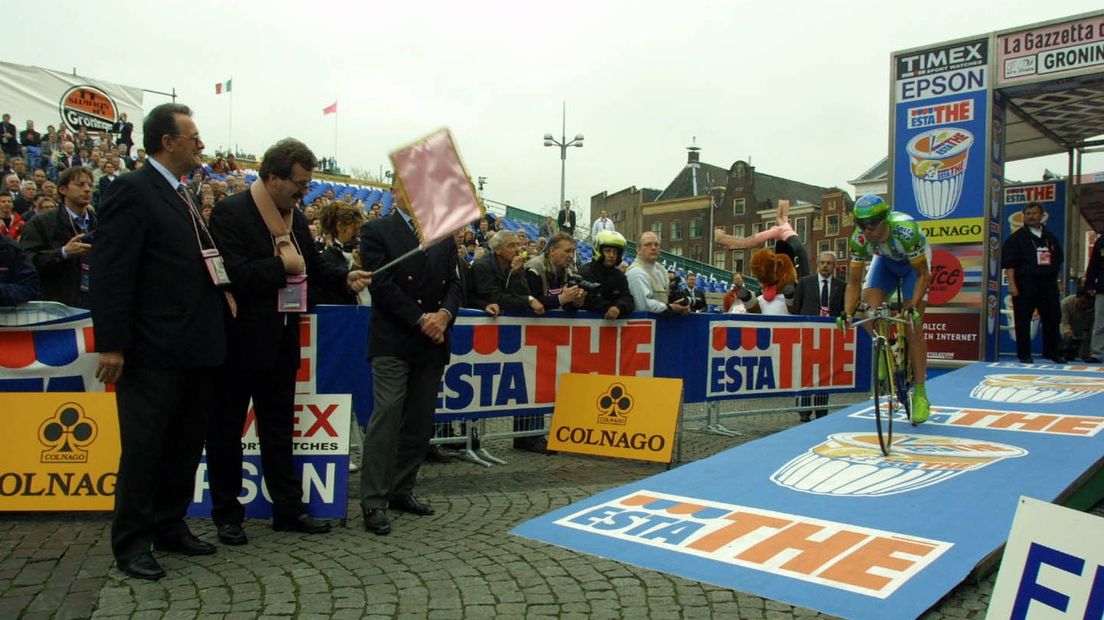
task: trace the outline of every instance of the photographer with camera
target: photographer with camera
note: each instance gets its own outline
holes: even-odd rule
[[[584,280],[597,285],[595,289],[588,292],[584,306],[586,310],[604,314],[605,319],[627,318],[634,311],[634,301],[628,287],[628,282],[620,267],[627,243],[623,235],[614,231],[605,230],[598,233],[593,241],[597,250],[592,261],[582,267],[581,275]]]
[[[89,290],[89,269],[87,260],[93,244],[97,220],[90,206],[93,193],[92,173],[87,167],[75,166],[63,170],[58,179],[58,191],[63,200],[63,207],[37,215],[29,220],[23,230],[21,241],[24,248],[31,256],[40,278],[43,300],[60,302],[71,307],[87,308],[86,296]]]
[[[576,245],[574,239],[566,233],[559,232],[552,235],[544,252],[530,259],[526,264],[525,274],[530,293],[537,298],[546,310],[561,308],[572,312],[582,307],[588,291],[579,284],[579,279],[574,269],[574,262]]]

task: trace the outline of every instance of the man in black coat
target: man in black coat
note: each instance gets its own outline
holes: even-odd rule
[[[30,253],[41,278],[44,299],[80,308],[88,307],[87,298],[90,285],[89,255],[97,226],[97,217],[90,207],[92,199],[92,173],[85,167],[73,167],[62,171],[58,181],[58,189],[65,202],[62,207],[35,216],[23,227],[21,241],[24,248]]]
[[[846,286],[846,282],[836,275],[836,257],[833,252],[825,251],[818,256],[817,265],[817,272],[799,279],[794,296],[793,313],[797,315],[829,317],[837,317],[842,313]],[[819,407],[813,411],[805,410],[798,411],[801,422],[811,421],[813,412],[818,419],[827,415],[828,394],[818,393],[813,395],[803,395],[798,397],[798,407]]]
[[[159,580],[165,573],[151,553],[151,546],[161,551],[193,555],[214,554],[216,547],[193,536],[183,518],[191,501],[212,399],[213,371],[225,359],[224,298],[208,268],[215,247],[195,210],[180,193],[179,178],[202,163],[199,156],[204,146],[187,105],[169,103],[155,107],[144,120],[143,141],[151,156],[149,166],[112,184],[103,201],[94,249],[90,257],[90,304],[99,359],[96,378],[116,386],[121,445],[111,537],[112,550],[118,567],[130,577]]]
[[[133,127],[133,123],[128,121],[126,113],[121,113],[119,119],[112,125],[111,132],[119,135],[118,136],[116,144],[121,144],[126,146],[126,154],[129,158],[130,150],[134,143],[132,137]]]
[[[207,433],[207,468],[212,500],[212,516],[220,542],[232,545],[246,544],[247,538],[242,526],[245,511],[238,498],[242,489],[242,431],[251,398],[256,416],[264,478],[273,506],[273,529],[309,533],[328,533],[330,525],[310,517],[302,501],[302,485],[293,468],[292,449],[295,379],[300,363],[299,318],[307,306],[307,279],[329,288],[363,289],[369,274],[324,262],[315,250],[306,218],[296,207],[308,187],[316,159],[306,144],[288,137],[269,148],[262,161],[258,180],[248,189],[218,202],[210,216],[211,233],[222,253],[237,307],[237,317],[226,317],[228,352],[226,362],[215,375],[216,408]]]
[[[457,252],[453,239],[447,238],[414,254],[373,278],[370,286],[373,302],[367,354],[372,367],[374,406],[364,437],[361,470],[361,500],[365,530],[382,536],[391,530],[387,507],[417,515],[433,515],[433,509],[414,496],[414,485],[432,435],[438,385],[451,354],[450,331],[463,299],[456,268]],[[407,206],[397,194],[396,207],[389,216],[368,221],[361,229],[360,256],[365,269],[374,270],[418,247],[419,242]]]
[[[558,230],[574,236],[576,225],[576,215],[572,209],[571,201],[565,201],[557,217]]]
[[[1090,356],[1084,360],[1090,363],[1099,363],[1104,356],[1104,235],[1099,235],[1093,245],[1085,276],[1085,286],[1089,295],[1093,298],[1094,316],[1094,321],[1091,333]]]
[[[1022,227],[1011,234],[1004,243],[1001,252],[1001,264],[1012,299],[1017,355],[1020,363],[1032,363],[1030,326],[1033,313],[1038,310],[1043,334],[1043,356],[1060,365],[1067,362],[1060,352],[1061,341],[1059,331],[1060,317],[1060,293],[1058,284],[1064,253],[1057,237],[1042,225],[1044,210],[1038,202],[1030,202],[1022,210]]]
[[[39,298],[39,277],[29,259],[29,254],[23,251],[18,242],[0,235],[0,306],[16,306]]]

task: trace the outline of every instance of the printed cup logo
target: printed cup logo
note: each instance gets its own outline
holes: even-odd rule
[[[833,433],[826,440],[778,469],[770,478],[776,484],[806,493],[840,496],[882,496],[909,492],[937,484],[966,472],[976,470],[1006,458],[1025,456],[1027,451],[1018,447],[999,443],[956,437],[901,434],[895,439],[890,457],[882,457],[876,433]]]
[[[76,403],[64,403],[54,414],[40,425],[38,432],[38,440],[48,449],[41,451],[41,463],[86,463],[89,455],[85,449],[94,442],[98,434],[98,427],[94,420],[86,416],[82,407]]]
[[[102,90],[96,87],[87,85],[73,87],[66,91],[60,99],[60,113],[67,126],[74,132],[83,127],[91,131],[109,131],[119,115],[118,106],[112,97]]]
[[[925,216],[936,219],[948,216],[956,207],[961,195],[970,148],[974,140],[972,133],[960,128],[949,127],[922,132],[909,141],[906,148],[910,158],[912,174],[912,183],[919,212]]]
[[[1052,375],[1008,374],[986,376],[971,392],[972,398],[997,402],[1018,403],[1059,403],[1077,400],[1093,396],[1104,392],[1104,378]]]
[[[599,414],[597,422],[606,424],[623,425],[627,423],[627,416],[634,404],[634,399],[627,392],[625,387],[618,382],[610,386],[609,391],[599,397],[597,404]]]

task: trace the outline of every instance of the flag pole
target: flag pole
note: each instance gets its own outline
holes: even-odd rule
[[[335,107],[334,118],[334,139],[333,156],[335,161],[333,168],[337,168],[336,164],[337,156],[338,125],[337,121],[338,117],[338,111]],[[336,107],[336,100],[335,105]]]
[[[229,152],[232,147],[233,142],[232,137],[232,112],[233,104],[232,77],[231,77],[227,84],[231,84],[230,92],[229,105],[228,132],[228,144],[227,149]]]

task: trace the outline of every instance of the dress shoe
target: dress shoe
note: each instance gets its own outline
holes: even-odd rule
[[[425,460],[432,463],[448,463],[452,461],[452,457],[446,454],[439,445],[432,445],[428,447]]]
[[[295,517],[274,517],[272,526],[275,531],[288,531],[312,534],[328,533],[331,529],[331,525],[326,522],[314,519],[307,514],[303,513]]]
[[[800,422],[804,423],[806,422],[810,422],[811,420],[811,413],[809,412],[800,412],[799,414],[800,418]]]
[[[1029,357],[1019,357],[1018,360],[1020,363],[1027,364],[1033,364],[1033,358]]]
[[[1083,358],[1084,363],[1096,364],[1100,363],[1101,359],[1094,356],[1088,356]]]
[[[248,539],[241,525],[234,523],[225,523],[217,526],[217,534],[218,540],[224,544],[235,546],[247,544]]]
[[[127,575],[134,578],[150,580],[158,580],[166,575],[165,571],[156,560],[149,552],[144,552],[130,558],[124,559],[117,559],[116,563],[119,569]]]
[[[1067,359],[1061,354],[1057,354],[1050,357],[1049,360],[1056,364],[1063,364],[1067,363]]]
[[[404,512],[421,516],[427,516],[432,515],[436,512],[432,507],[422,502],[414,494],[392,498],[389,502],[389,508]]]
[[[388,535],[391,531],[391,527],[390,522],[384,509],[369,509],[363,513],[363,522],[365,531],[371,532],[380,535]]]
[[[175,539],[164,539],[155,541],[153,546],[157,550],[165,552],[174,553],[191,556],[207,555],[214,554],[217,550],[216,546],[200,539],[191,534],[187,534],[183,536]]]

